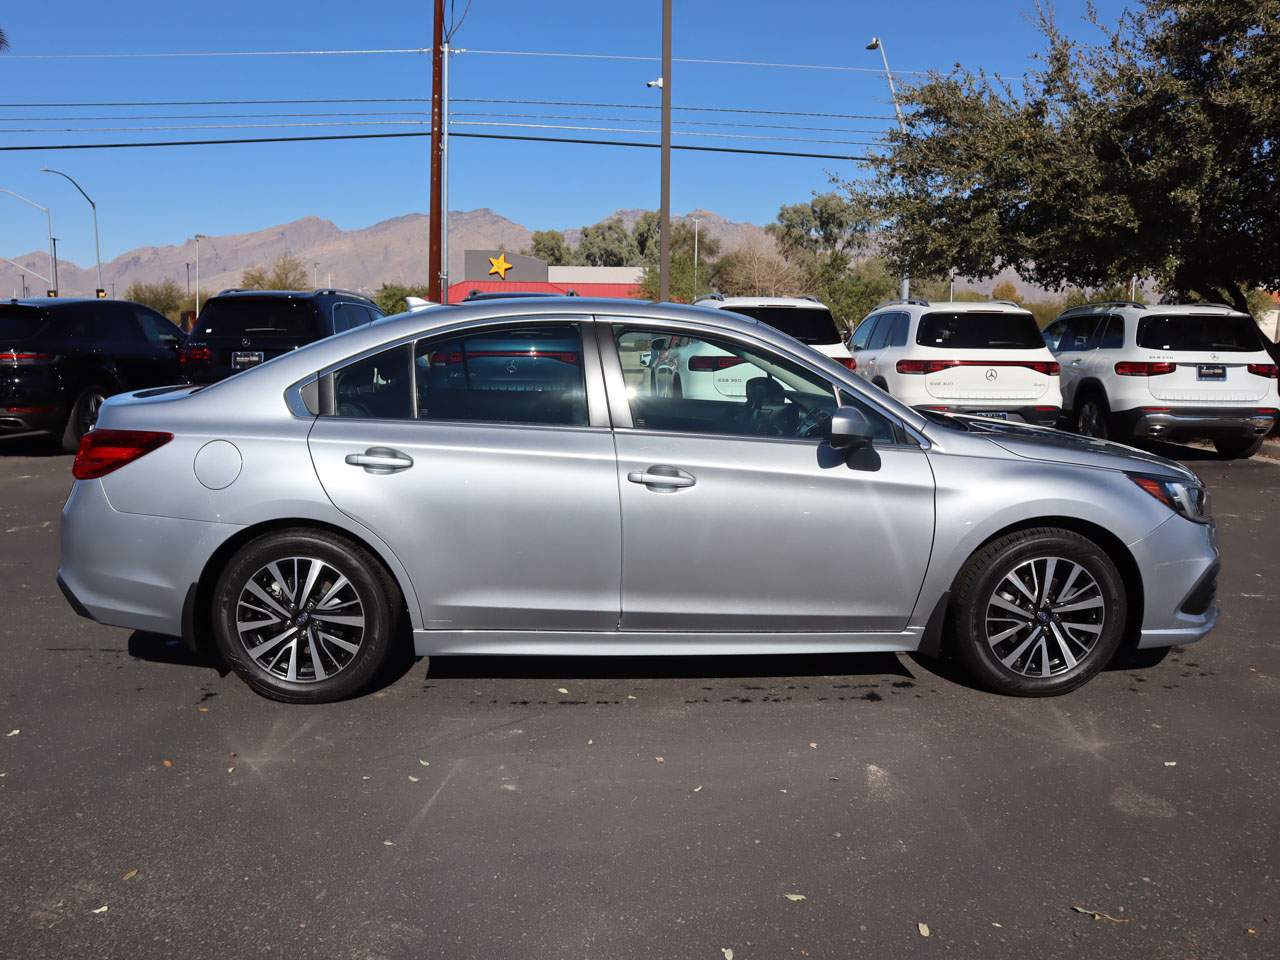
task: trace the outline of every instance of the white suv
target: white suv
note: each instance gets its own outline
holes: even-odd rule
[[[656,339],[639,359],[641,365],[650,369],[651,387],[657,395],[720,400],[727,398],[746,400],[746,385],[749,380],[768,374],[738,356],[701,340],[682,337]],[[787,334],[829,357],[852,368],[852,361],[830,309],[812,297],[728,297],[712,293],[694,301],[697,306],[731,311],[747,316]]]
[[[1045,340],[1062,365],[1062,392],[1076,432],[1099,438],[1210,439],[1224,456],[1245,458],[1255,453],[1274,424],[1280,407],[1276,364],[1268,354],[1256,323],[1247,315],[1220,304],[1152,305],[1118,301],[1085,305],[1066,311],[1045,330]]]
[[[1046,347],[1033,314],[1015,304],[1002,301],[964,302],[933,302],[911,299],[881,304],[857,326],[849,344],[855,372],[907,404],[925,409],[982,416],[1052,427],[1060,416],[1062,404],[1058,363]]]

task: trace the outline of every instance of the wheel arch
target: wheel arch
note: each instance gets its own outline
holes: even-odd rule
[[[219,575],[236,551],[246,544],[266,534],[286,529],[309,529],[327,532],[347,540],[368,552],[382,568],[397,590],[402,609],[407,614],[411,624],[418,620],[416,595],[398,561],[390,560],[375,541],[340,525],[309,517],[289,517],[263,521],[241,528],[221,543],[209,556],[195,582],[189,588],[182,609],[182,638],[189,649],[196,651],[210,651],[214,649],[210,618],[207,614],[211,607],[213,590]]]
[[[1102,400],[1110,412],[1110,404],[1104,384],[1098,379],[1093,376],[1080,381],[1075,387],[1072,396],[1072,410],[1076,409],[1083,398],[1095,396]]]

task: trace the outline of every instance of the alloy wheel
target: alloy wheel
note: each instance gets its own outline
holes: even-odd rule
[[[1104,628],[1106,603],[1099,582],[1081,563],[1050,555],[1020,562],[997,583],[988,601],[985,616],[987,642],[996,659],[1008,670],[1023,677],[1044,678],[1058,676],[1076,669],[1093,651]]]
[[[1103,422],[1103,414],[1098,404],[1093,401],[1086,401],[1081,408],[1077,420],[1077,431],[1084,436],[1100,439],[1105,439],[1106,433]]]
[[[248,578],[238,598],[235,616],[237,634],[248,657],[264,671],[288,682],[313,683],[331,678],[355,661],[364,638],[366,621],[363,604],[350,580],[330,563],[314,557],[294,557],[269,562]]]

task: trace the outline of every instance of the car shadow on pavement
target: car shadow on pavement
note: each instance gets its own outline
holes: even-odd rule
[[[51,458],[56,457],[68,456],[54,439],[40,434],[20,434],[13,436],[0,437],[0,456],[31,457]]]
[[[187,667],[202,667],[215,670],[221,675],[226,675],[229,671],[219,658],[211,652],[203,651],[194,652],[188,648],[181,638],[143,631],[135,631],[128,638],[128,654],[133,658],[150,662]]]
[[[682,656],[548,656],[464,655],[431,657],[427,676],[431,679],[714,679],[753,677],[857,676],[882,675],[911,678],[911,674],[894,653],[832,653],[810,654]]]

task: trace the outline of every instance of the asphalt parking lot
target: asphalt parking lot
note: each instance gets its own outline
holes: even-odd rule
[[[8,957],[624,958],[961,957],[1272,957],[1280,955],[1280,502],[1280,463],[1216,461],[1211,454],[1178,448],[1210,485],[1224,549],[1221,626],[1205,641],[1150,667],[1113,668],[1069,697],[1028,702],[986,695],[903,656],[640,659],[458,658],[416,662],[363,699],[320,707],[290,707],[263,700],[171,639],[98,626],[75,616],[55,587],[58,514],[70,481],[70,460],[13,440],[0,449],[0,562],[6,594],[0,663],[0,951]]]

